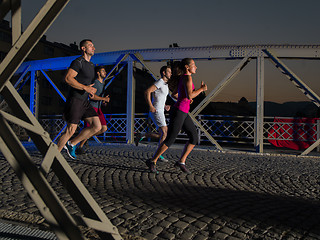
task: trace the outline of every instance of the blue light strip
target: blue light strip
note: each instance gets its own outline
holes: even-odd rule
[[[26,76],[28,77],[24,80],[19,88],[18,90],[17,88],[18,93],[20,91],[30,78],[30,74],[29,76]]]
[[[50,83],[56,91],[64,101],[65,102],[66,102],[66,98],[64,96],[58,88],[52,81],[46,73],[42,70],[41,71],[42,73]]]
[[[23,79],[24,77],[28,72],[31,65],[28,65],[25,70],[19,78],[15,84],[14,87],[15,88],[18,86]]]
[[[117,76],[124,68],[127,64],[127,61],[119,70],[112,78],[106,85],[104,88],[105,91],[108,87],[113,81]]]
[[[67,124],[65,124],[63,128],[61,130],[52,141],[55,142],[59,136],[60,136],[67,126]]]
[[[29,101],[30,103],[29,108],[33,115],[35,115],[34,106],[35,108],[34,100],[35,102],[35,76],[36,72],[35,71],[31,71],[30,73],[31,75],[30,92],[30,101]]]

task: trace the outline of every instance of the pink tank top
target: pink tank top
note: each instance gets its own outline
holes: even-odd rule
[[[191,100],[187,98],[187,91],[186,86],[183,82],[183,78],[185,77],[181,77],[178,84],[178,97],[177,101],[174,106],[179,109],[179,110],[183,112],[188,113],[190,109],[190,104]],[[192,82],[192,88],[194,91],[194,85]]]

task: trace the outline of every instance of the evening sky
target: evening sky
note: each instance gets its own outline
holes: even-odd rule
[[[164,0],[160,1],[136,0],[109,1],[105,0],[71,0],[46,33],[47,41],[60,42],[67,44],[76,42],[78,44],[81,39],[88,38],[93,39],[97,52],[104,52],[133,49],[158,48],[165,48],[174,42],[183,47],[222,45],[289,44],[319,44],[320,36],[319,19],[320,0],[314,0],[200,0],[196,1],[188,0]],[[280,102],[309,100],[298,90],[277,70],[266,60],[265,91],[265,100]],[[250,101],[255,101],[255,63],[250,63],[214,101],[237,101],[244,96]],[[208,61],[206,62],[197,62],[198,71],[194,78],[197,85],[202,80],[208,84],[210,92],[238,62],[235,61]],[[287,61],[286,64],[314,91],[320,95],[319,87],[320,61],[300,61]],[[29,23],[46,1],[41,0],[22,1],[22,12],[23,30]],[[151,63],[150,67],[157,73],[161,65]]]

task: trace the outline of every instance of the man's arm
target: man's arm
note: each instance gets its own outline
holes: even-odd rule
[[[154,84],[148,88],[145,92],[145,98],[147,103],[149,107],[149,111],[152,112],[156,112],[156,110],[153,105],[151,99],[151,93],[152,93],[157,90],[157,88]]]
[[[79,90],[83,90],[89,93],[89,95],[93,96],[95,93],[97,89],[92,87],[94,84],[89,85],[87,86],[82,84],[78,82],[75,78],[76,77],[78,73],[74,70],[70,68],[69,68],[66,75],[65,80],[66,83],[70,86],[74,88]]]
[[[90,96],[90,99],[93,100],[100,101],[109,102],[110,100],[110,99],[109,95],[105,96],[106,97],[101,97],[97,95],[93,95],[95,96]]]

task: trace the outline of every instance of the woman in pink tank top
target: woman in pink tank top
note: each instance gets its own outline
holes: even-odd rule
[[[196,73],[197,68],[193,59],[189,58],[181,60],[180,66],[182,73],[180,76],[176,89],[177,90],[173,92],[173,96],[176,92],[178,94],[177,101],[171,109],[170,114],[170,122],[168,128],[168,132],[167,137],[162,144],[160,144],[153,157],[145,162],[151,172],[157,173],[156,167],[156,163],[161,154],[163,154],[174,142],[180,131],[183,130],[188,135],[189,139],[185,146],[180,158],[173,166],[178,167],[185,173],[190,173],[190,171],[186,168],[185,163],[187,157],[190,153],[198,141],[198,136],[196,128],[192,120],[188,114],[193,97],[194,98],[207,89],[207,85],[201,82],[201,86],[199,89],[195,90],[191,75]]]

